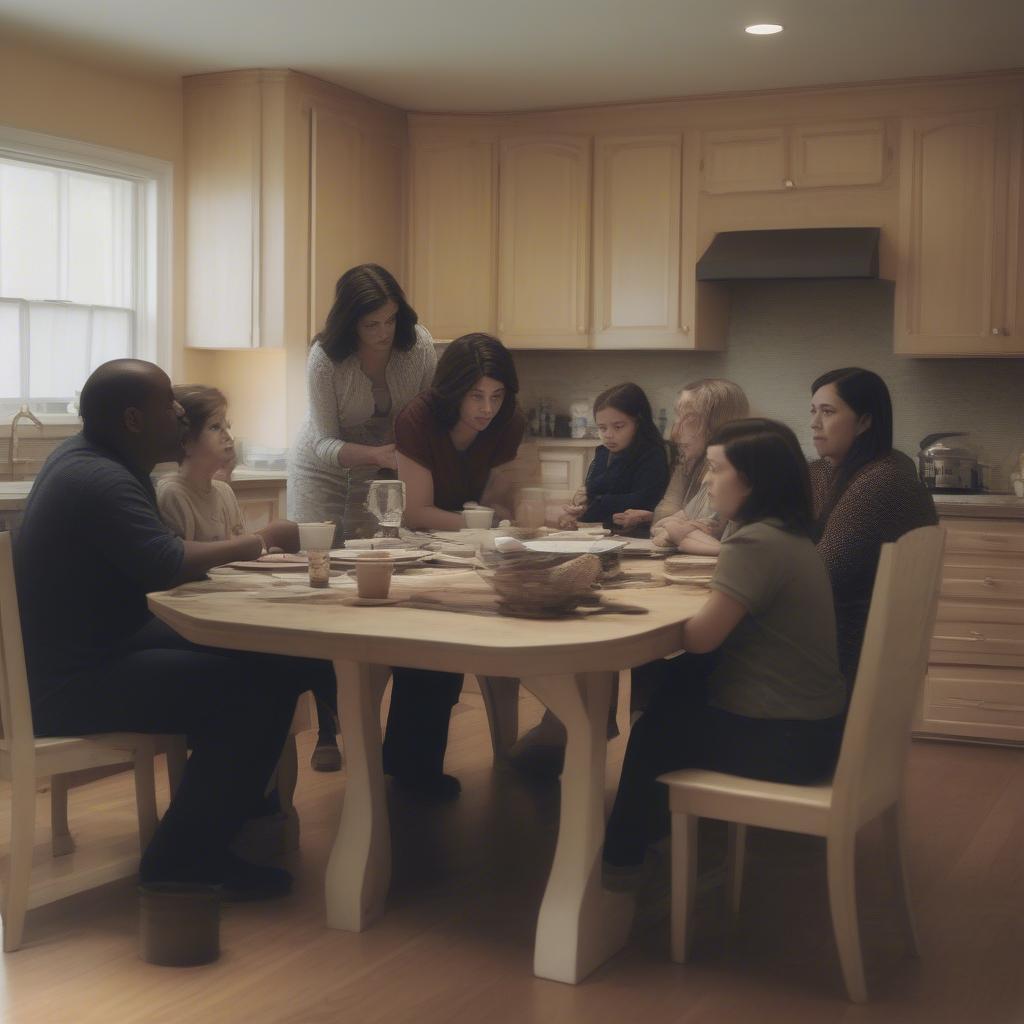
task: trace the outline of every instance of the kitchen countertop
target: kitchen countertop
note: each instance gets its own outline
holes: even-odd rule
[[[8,481],[0,480],[0,511],[13,511],[23,508],[34,480]],[[288,474],[283,470],[255,470],[243,467],[237,467],[233,474],[231,481],[244,484],[273,483],[286,484]]]
[[[957,495],[933,494],[936,509],[940,517],[999,518],[1024,520],[1024,498],[1019,498],[1012,494],[995,494]]]

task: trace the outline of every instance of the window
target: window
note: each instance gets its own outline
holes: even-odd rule
[[[168,227],[170,167],[162,162],[0,128],[0,411],[8,412],[25,403],[43,413],[64,413],[91,371],[105,360],[131,355],[166,365],[168,356],[166,331],[167,287],[169,232]]]

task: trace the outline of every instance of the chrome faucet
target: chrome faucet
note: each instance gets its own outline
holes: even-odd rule
[[[9,479],[13,481],[18,479],[16,467],[30,460],[18,458],[18,424],[23,419],[28,419],[42,432],[43,424],[30,410],[27,405],[22,405],[11,421],[9,444]]]

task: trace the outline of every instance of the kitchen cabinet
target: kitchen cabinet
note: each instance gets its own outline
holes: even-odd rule
[[[882,120],[858,120],[846,122],[802,123],[789,126],[769,126],[753,129],[717,130],[705,132],[702,141],[702,191],[715,195],[744,192],[782,191],[796,189],[880,185],[885,178],[887,159],[885,126]]]
[[[257,71],[223,76],[204,76],[184,79],[184,137],[186,193],[187,283],[186,344],[214,347],[248,347],[260,344],[259,291],[261,224],[261,140],[263,80]]]
[[[419,316],[437,340],[448,340],[473,331],[496,331],[497,217],[497,158],[495,142],[490,139],[456,138],[413,140],[411,148],[410,267],[410,299]]]
[[[904,124],[901,167],[899,262],[895,300],[895,349],[898,354],[950,356],[1012,355],[1024,352],[1024,316],[1020,316],[1018,296],[1024,295],[1024,261],[1021,257],[1021,235],[1024,223],[1021,213],[1021,111],[985,111],[908,119]]]
[[[272,521],[287,518],[287,486],[284,477],[269,478],[254,478],[232,479],[231,484],[243,515],[246,531],[251,532],[262,528]]]
[[[943,516],[940,520],[947,533],[940,597],[928,668],[915,728],[917,734],[995,741],[1024,742],[1024,518],[1001,519]]]
[[[726,321],[710,318],[716,286],[700,284],[694,278],[693,224],[689,223],[694,204],[687,205],[685,222],[682,184],[684,143],[681,134],[598,137],[595,155],[593,239],[593,347],[599,349],[710,349],[724,347]]]
[[[405,117],[316,80],[289,71],[247,71],[194,76],[183,79],[187,242],[186,344],[202,348],[293,347],[302,350],[332,305],[336,280],[350,265],[379,262],[401,277],[404,237]]]
[[[500,145],[498,256],[498,330],[506,344],[514,348],[588,348],[591,139],[563,134],[503,139]]]

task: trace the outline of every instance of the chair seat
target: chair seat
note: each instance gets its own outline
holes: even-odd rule
[[[661,775],[659,780],[669,786],[670,805],[672,812],[815,835],[825,835],[832,802],[833,788],[831,782],[814,785],[795,785],[752,779],[704,769],[685,769]]]

